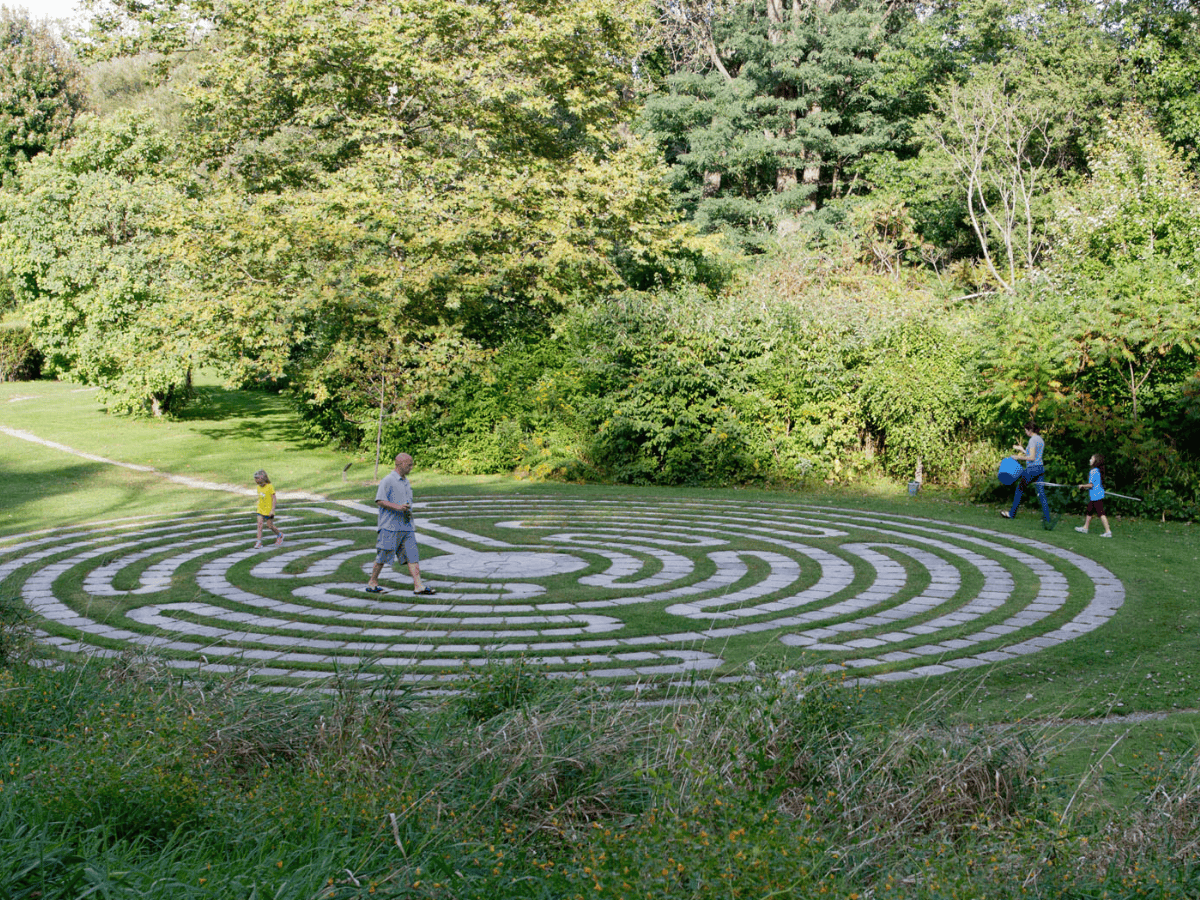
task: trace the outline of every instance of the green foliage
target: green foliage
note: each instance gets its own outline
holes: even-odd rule
[[[729,324],[707,321],[688,323],[683,319],[686,310],[705,313],[703,299],[674,297],[626,296],[589,309],[573,324],[574,336],[586,354],[580,361],[586,400],[581,399],[582,414],[595,430],[588,454],[590,461],[618,482],[676,484],[716,483],[743,480],[754,471],[735,406],[735,396],[745,385],[739,374],[740,363],[758,354],[747,336],[739,336]]]
[[[388,448],[420,448],[421,457],[442,470],[468,472],[524,471],[542,477],[596,477],[637,484],[701,484],[854,479],[872,468],[875,451],[883,447],[887,468],[910,475],[919,455],[931,481],[961,481],[965,454],[957,440],[985,414],[977,407],[974,358],[979,337],[972,317],[952,314],[921,288],[866,270],[850,258],[836,264],[820,257],[804,259],[783,251],[732,296],[713,297],[700,292],[624,293],[607,302],[578,307],[557,321],[554,340],[512,341],[494,353],[452,367],[447,378],[407,397],[386,392],[384,434]],[[363,404],[360,421],[373,425],[378,412]]]
[[[978,386],[972,364],[976,354],[971,341],[960,334],[952,334],[929,319],[913,319],[899,322],[874,345],[859,391],[866,417],[882,438],[886,469],[899,476],[912,475],[921,481],[927,467],[943,478],[947,475],[947,464],[952,458],[952,437],[969,414]]]
[[[588,295],[621,285],[622,271],[645,278],[644,268],[672,278],[673,259],[704,252],[670,221],[656,163],[644,147],[615,130],[630,113],[625,62],[638,45],[633,32],[643,12],[628,6],[522,3],[502,16],[485,4],[419,3],[411,10],[313,2],[240,5],[216,9],[222,42],[190,89],[191,156],[200,163],[221,160],[227,210],[213,226],[195,230],[192,269],[224,294],[245,295],[238,304],[269,320],[284,300],[307,325],[358,317],[353,330],[400,340],[411,329],[456,326],[470,339],[494,347],[510,334],[544,331],[547,316],[577,292]],[[243,205],[248,192],[264,213],[247,221]],[[308,335],[319,349],[342,338]],[[214,248],[211,237],[237,228]],[[275,258],[287,246],[285,267]]]
[[[0,381],[24,381],[35,380],[40,377],[43,359],[41,353],[35,345],[31,330],[26,327],[0,327]]]
[[[984,256],[991,284],[1012,285],[1043,253],[1049,212],[1047,187],[1071,179],[1086,168],[1086,146],[1102,129],[1104,115],[1127,99],[1118,44],[1089,4],[1006,4],[990,0],[942,5],[911,21],[879,54],[880,75],[870,84],[882,114],[897,132],[897,150],[872,156],[861,170],[873,193],[895,194],[911,207],[918,233],[953,257],[969,254]]]
[[[727,10],[693,9],[680,4],[679,15],[695,17],[704,47],[693,70],[680,71],[666,79],[666,92],[648,99],[641,125],[662,149],[670,166],[675,197],[703,232],[731,234],[748,247],[759,248],[770,233],[796,230],[801,214],[846,191],[847,169],[863,154],[889,145],[890,135],[874,109],[867,85],[876,72],[875,57],[897,12],[873,3],[808,4],[797,1],[790,4],[733,3]]]
[[[1195,89],[1200,71],[1200,12],[1192,5],[1129,0],[1109,7],[1109,14],[1128,46],[1132,74],[1139,99],[1154,118],[1157,129],[1194,171],[1200,163],[1200,100]]]
[[[184,201],[182,190],[159,177],[170,151],[163,136],[143,117],[127,114],[103,120],[89,120],[72,145],[50,156],[41,156],[19,171],[17,188],[0,193],[0,262],[30,322],[46,371],[100,386],[117,408],[171,411],[184,401],[192,368],[202,357],[201,342],[186,330],[187,311],[174,301],[169,219]]]
[[[85,109],[86,99],[81,70],[69,50],[56,35],[48,23],[35,21],[24,11],[2,6],[0,10],[0,176],[10,176],[18,165],[42,153],[53,151],[71,136],[75,118]]]
[[[369,357],[398,362],[392,379],[400,396],[421,395],[429,386],[405,362],[417,347],[458,342],[466,357],[510,338],[546,334],[551,316],[570,302],[636,284],[668,283],[707,272],[714,247],[674,221],[657,157],[623,126],[632,114],[631,61],[639,53],[648,7],[609,0],[599,4],[521,2],[504,7],[438,0],[397,6],[273,0],[266,3],[120,3],[116,19],[96,19],[97,85],[115,96],[113,112],[52,168],[23,171],[23,194],[10,199],[10,272],[36,310],[50,370],[101,384],[116,407],[170,411],[184,402],[188,367],[209,361],[236,383],[295,384],[327,430],[353,438],[375,391],[356,390],[355,365]],[[118,165],[86,150],[123,131],[138,164],[117,184]],[[162,55],[122,71],[110,52],[127,37]],[[82,242],[73,223],[84,208],[97,218],[102,208],[119,211],[121,222],[95,223]],[[152,96],[147,69],[185,101],[180,109]],[[118,237],[100,248],[85,238],[118,225]],[[155,119],[172,131],[158,131],[161,153],[148,152]],[[71,257],[73,280],[58,272],[60,257]],[[179,40],[195,41],[187,53],[177,53]],[[180,27],[198,15],[207,27]],[[153,366],[134,365],[134,349]],[[111,83],[128,74],[129,89]]]
[[[501,473],[522,469],[536,475],[575,478],[583,474],[581,424],[572,404],[577,400],[577,376],[563,342],[547,339],[536,341],[517,338],[492,353],[479,352],[450,359],[439,382],[419,372],[404,381],[427,385],[426,389],[397,397],[396,411],[384,422],[385,441],[389,447],[420,447],[422,458],[444,471],[472,474]]]

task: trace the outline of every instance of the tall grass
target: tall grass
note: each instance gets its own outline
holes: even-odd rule
[[[398,682],[338,683],[330,694],[261,694],[231,675],[205,682],[180,680],[148,657],[54,669],[14,662],[0,674],[0,881],[5,897],[463,897],[871,897],[1186,896],[1200,889],[1194,860],[1200,815],[1200,765],[1182,758],[1141,798],[1133,815],[1080,797],[1077,782],[1052,778],[1053,763],[1042,733],[953,727],[938,722],[944,710],[932,706],[897,722],[882,721],[868,694],[822,677],[773,673],[703,699],[680,687],[671,702],[650,706],[617,701],[595,685],[552,680],[526,664],[487,666],[441,698],[412,695]]]

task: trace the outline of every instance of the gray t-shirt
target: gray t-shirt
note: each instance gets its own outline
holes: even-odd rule
[[[1040,435],[1035,433],[1030,437],[1026,451],[1026,455],[1030,457],[1026,464],[1030,466],[1043,466],[1044,440]]]
[[[411,506],[413,498],[411,486],[407,479],[393,470],[381,480],[375,497],[376,501],[382,500],[399,505],[409,505],[409,512],[402,512],[382,506],[378,506],[378,517],[377,530],[399,531],[414,531],[411,514]]]

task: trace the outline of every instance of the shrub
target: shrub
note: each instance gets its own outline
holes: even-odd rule
[[[971,414],[976,390],[970,343],[927,318],[913,317],[896,323],[874,346],[862,377],[860,396],[869,422],[883,437],[885,466],[892,475],[922,479],[926,469],[944,481],[952,468],[951,439]]]
[[[34,345],[32,331],[26,327],[0,327],[0,382],[11,381],[30,381],[40,378],[43,359],[42,353]]]

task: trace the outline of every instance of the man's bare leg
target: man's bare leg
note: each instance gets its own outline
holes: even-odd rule
[[[378,586],[378,577],[382,569],[382,564],[378,562],[374,564],[370,578],[369,577],[368,587],[373,588]]]
[[[418,563],[408,563],[408,567],[413,581],[413,588],[414,592],[419,593],[425,589],[422,582]]]

